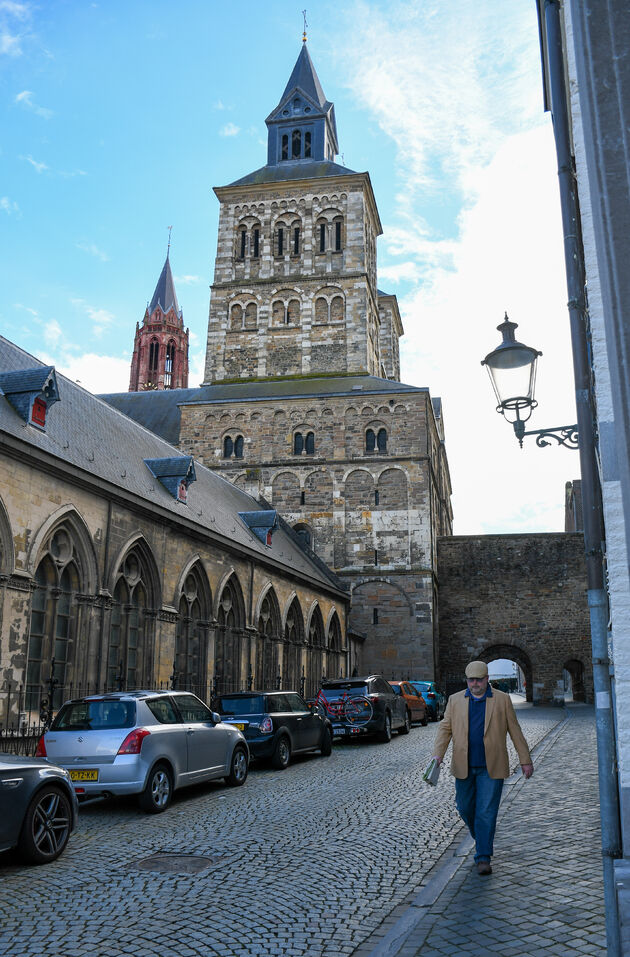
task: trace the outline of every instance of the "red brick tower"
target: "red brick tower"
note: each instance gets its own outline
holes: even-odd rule
[[[178,305],[170,264],[168,251],[167,257],[150,304],[146,309],[142,325],[136,324],[136,328],[129,386],[129,392],[139,391],[188,388],[188,362],[189,330],[184,328],[183,314]]]

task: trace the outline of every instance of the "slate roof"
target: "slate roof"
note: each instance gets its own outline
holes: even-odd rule
[[[149,308],[149,314],[152,314],[157,305],[160,305],[164,313],[167,313],[172,306],[179,317],[180,311],[175,291],[174,283],[170,265],[169,255],[167,255],[164,265],[156,286]]]
[[[278,165],[266,165],[228,185],[233,186],[281,182],[289,180],[302,180],[343,175],[355,175],[356,171],[327,160],[295,160],[291,161],[284,161]]]
[[[245,380],[236,383],[207,385],[196,388],[110,394],[101,395],[103,400],[165,439],[174,445],[179,442],[180,422],[180,409],[181,405],[221,403],[244,401],[264,401],[278,399],[284,402],[293,398],[353,395],[359,398],[371,395],[428,392],[428,388],[406,385],[396,381],[365,375],[313,378],[274,379],[258,382]]]
[[[45,431],[26,425],[4,396],[0,396],[0,442],[17,441],[72,466],[97,480],[108,483],[121,494],[130,496],[130,508],[139,499],[178,520],[198,526],[200,530],[243,548],[255,557],[273,561],[280,572],[305,576],[318,585],[341,592],[343,586],[333,573],[307,555],[295,538],[280,528],[274,533],[272,546],[263,545],[238,517],[238,513],[258,510],[261,506],[254,498],[219,475],[195,462],[196,480],[188,490],[187,504],[178,503],[151,473],[144,459],[181,458],[181,451],[74,382],[57,373],[61,398],[48,412]],[[45,366],[35,358],[0,336],[0,373]],[[159,392],[139,394],[155,398]],[[194,393],[199,390],[179,390]]]
[[[318,104],[324,112],[333,104],[327,100],[308,51],[305,41],[302,46],[296,62],[281,99],[279,105],[292,93],[294,89],[298,88]]]

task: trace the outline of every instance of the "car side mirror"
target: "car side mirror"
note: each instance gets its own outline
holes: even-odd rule
[[[220,714],[216,712],[212,712],[212,719],[215,724],[220,723],[221,723],[222,719]]]

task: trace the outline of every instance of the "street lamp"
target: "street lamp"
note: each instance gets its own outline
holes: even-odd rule
[[[537,360],[541,352],[517,341],[514,332],[518,324],[510,321],[506,312],[504,320],[496,329],[502,333],[502,342],[482,360],[481,364],[486,366],[498,403],[496,411],[504,416],[511,425],[522,449],[524,435],[536,435],[536,445],[543,447],[551,444],[550,439],[554,439],[558,444],[574,449],[578,449],[578,438],[577,425],[538,430],[525,431],[525,424],[538,404],[534,397],[536,376]]]

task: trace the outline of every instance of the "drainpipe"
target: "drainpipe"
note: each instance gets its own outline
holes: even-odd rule
[[[557,157],[564,241],[566,275],[575,383],[584,519],[584,535],[591,634],[597,741],[606,928],[609,957],[620,956],[620,929],[614,878],[614,860],[621,855],[616,743],[612,711],[612,700],[607,636],[608,608],[603,561],[605,534],[595,438],[596,423],[591,384],[586,304],[584,295],[585,277],[577,188],[570,146],[568,110],[564,68],[559,0],[545,0],[545,17],[552,116]]]

